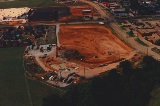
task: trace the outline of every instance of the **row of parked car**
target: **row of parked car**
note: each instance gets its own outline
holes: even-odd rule
[[[156,47],[152,48],[151,50],[157,53],[158,54],[160,54],[160,49],[159,49]]]

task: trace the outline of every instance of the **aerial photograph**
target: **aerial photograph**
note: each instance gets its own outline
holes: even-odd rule
[[[160,0],[0,0],[0,106],[160,106]]]

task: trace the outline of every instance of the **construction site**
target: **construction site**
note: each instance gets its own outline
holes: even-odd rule
[[[99,64],[108,63],[117,60],[121,58],[125,58],[126,54],[130,52],[132,49],[119,40],[116,36],[112,34],[110,30],[103,26],[93,25],[64,25],[60,26],[59,36],[59,40],[62,50],[76,50],[83,56],[83,60],[82,58],[81,63],[83,63],[96,66]]]
[[[76,5],[65,5],[70,8],[70,11],[71,15],[70,16],[66,16],[61,18],[59,18],[60,23],[61,22],[76,21],[89,20],[96,20],[101,16],[99,15],[97,10],[91,6],[87,4],[83,4],[79,3]]]
[[[79,6],[80,5],[76,6],[69,6],[72,17],[73,18],[80,17],[84,18],[88,16],[89,17],[92,19],[94,17],[98,16],[98,13],[96,9],[89,5],[85,5]]]
[[[98,15],[98,14],[97,10],[93,8],[93,7],[86,4],[84,5],[69,6],[59,7],[52,7],[34,8],[30,8],[26,7],[22,8],[14,8],[4,9],[0,9],[1,13],[0,14],[0,23],[2,24],[6,24],[13,25],[23,23],[30,23],[42,21],[49,22],[66,22],[80,20],[78,21],[85,20],[92,20],[93,18],[96,19],[96,18]]]
[[[82,25],[78,24],[80,25],[60,25],[59,27],[59,31],[57,37],[57,44],[47,45],[42,46],[42,45],[37,49],[34,47],[28,47],[33,49],[28,49],[25,55],[26,58],[26,56],[31,57],[35,64],[39,65],[44,71],[40,72],[36,72],[31,76],[37,77],[42,80],[46,79],[46,82],[55,85],[62,87],[64,87],[72,83],[72,82],[76,83],[79,82],[82,77],[85,78],[92,78],[92,77],[100,75],[102,73],[117,67],[121,61],[131,59],[135,54],[134,50],[125,44],[120,40],[106,27],[101,25],[91,24]]]

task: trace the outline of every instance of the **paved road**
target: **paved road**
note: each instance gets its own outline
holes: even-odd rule
[[[158,46],[152,45],[148,47],[144,46],[140,44],[136,41],[135,42],[135,38],[129,38],[125,31],[124,31],[119,27],[117,23],[113,22],[109,24],[110,28],[111,26],[112,28],[115,32],[116,33],[118,34],[121,39],[130,45],[137,50],[142,52],[153,57],[153,58],[158,59],[160,56],[160,55],[152,51],[151,48],[156,47]],[[110,17],[110,14],[106,14],[108,13],[101,7],[99,5],[89,1],[81,0],[80,1],[90,4],[88,5],[91,5],[97,9],[102,18],[106,18]]]
[[[57,42],[57,46],[60,47],[59,39],[58,35],[60,24],[57,24],[56,26],[56,30]]]
[[[51,51],[48,52],[46,51],[42,53],[42,52],[39,51],[41,50],[30,50],[29,53],[30,54],[33,56],[35,56],[35,58],[38,63],[45,71],[49,71],[50,69],[47,67],[45,65],[40,59],[39,57],[45,55],[43,54],[47,54],[49,56],[55,57],[56,53],[55,50],[56,52],[56,47],[53,46],[51,50]],[[46,45],[43,45],[43,47],[44,49]],[[48,46],[49,46],[49,45],[48,44]]]
[[[96,9],[97,9],[98,13],[100,14],[102,18],[104,18],[105,21],[111,21],[115,20],[113,16],[111,15],[112,14],[108,12],[110,11],[106,11],[106,8],[101,4],[99,4],[94,2],[83,0],[79,0],[82,2],[84,2],[92,6]]]
[[[136,37],[128,37],[128,34],[126,34],[126,31],[122,30],[118,25],[117,23],[113,22],[109,24],[117,34],[117,36],[118,34],[120,38],[121,36],[121,39],[127,43],[136,50],[137,50],[148,55],[154,57],[152,58],[158,59],[160,56],[160,55],[152,51],[151,48],[156,47],[158,46],[153,45],[149,45],[149,47],[145,46],[144,46],[140,44],[136,41],[135,42]]]
[[[86,3],[92,6],[96,9],[97,9],[97,10],[103,19],[104,18],[108,18],[109,17],[106,13],[99,5],[89,1],[81,0],[79,0]]]

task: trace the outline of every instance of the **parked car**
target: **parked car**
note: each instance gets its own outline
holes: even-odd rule
[[[68,76],[67,78],[65,78],[62,82],[66,83],[67,79],[68,81]]]
[[[75,79],[71,78],[65,83],[69,84],[73,83]]]
[[[54,81],[57,77],[57,75],[55,75],[54,77],[53,75],[52,81]]]

